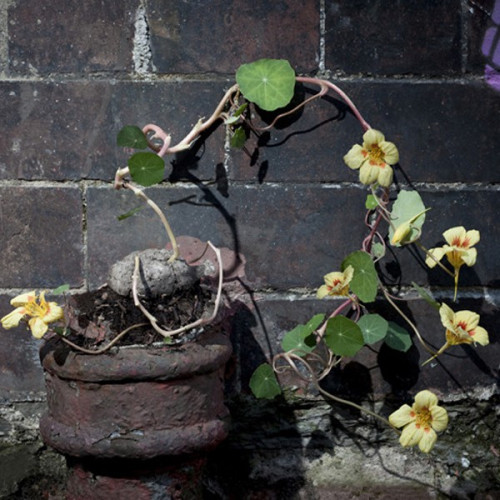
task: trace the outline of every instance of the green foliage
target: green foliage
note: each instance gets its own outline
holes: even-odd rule
[[[269,59],[261,59],[254,62],[240,66],[236,73],[236,80],[244,97],[266,111],[272,111],[285,106],[290,102],[294,94],[295,82],[295,73],[293,69],[286,60]]]
[[[68,284],[64,284],[57,287],[52,293],[51,291],[51,295],[60,295],[69,290],[70,289],[70,285]]]
[[[385,338],[388,331],[389,323],[384,318],[377,314],[366,314],[359,319],[357,323],[361,330],[365,344],[372,344],[377,342]]]
[[[372,256],[376,259],[380,259],[381,258],[385,255],[386,251],[386,247],[382,244],[378,242],[374,242],[371,248],[371,252]]]
[[[391,348],[402,352],[406,352],[411,347],[412,343],[411,337],[407,330],[403,328],[397,324],[389,320],[387,334],[385,338],[385,343]]]
[[[320,326],[324,319],[325,314],[316,314],[306,325],[298,325],[286,334],[285,335],[282,341],[282,347],[284,351],[293,351],[299,356],[304,355],[310,352],[315,348],[316,344],[315,338],[313,332]]]
[[[363,302],[369,303],[374,301],[377,293],[378,285],[377,273],[374,264],[370,255],[363,251],[355,251],[347,256],[343,261],[341,265],[342,272],[350,265],[354,268],[354,272],[350,287],[353,293]]]
[[[365,206],[367,210],[374,210],[378,205],[377,200],[373,194],[368,194],[365,202]]]
[[[231,125],[237,122],[240,118],[242,114],[246,109],[248,107],[248,103],[244,103],[232,113],[232,114],[225,122],[226,125]]]
[[[352,357],[363,347],[364,341],[362,332],[359,326],[353,321],[343,316],[337,316],[328,320],[324,338],[325,342],[335,355]]]
[[[240,127],[236,128],[230,140],[230,146],[233,148],[237,149],[241,149],[244,145],[246,141],[247,138],[246,133],[243,127]]]
[[[125,213],[118,216],[117,217],[118,220],[121,221],[126,219],[134,215],[142,209],[145,208],[142,206],[138,206]]]
[[[131,177],[137,183],[146,187],[159,183],[163,180],[165,164],[163,159],[154,153],[148,152],[138,152],[131,156],[128,161],[128,165]]]
[[[117,136],[117,145],[123,147],[127,147],[137,149],[144,149],[148,147],[148,142],[145,135],[139,127],[131,125],[123,127],[119,132]]]
[[[409,231],[402,241],[394,244],[399,247],[401,243],[414,241],[418,238],[425,219],[425,213],[427,210],[418,192],[416,191],[407,191],[403,190],[398,193],[397,199],[395,200],[391,214],[391,220],[393,225],[396,229],[405,224],[409,224]],[[394,230],[392,226],[389,229],[389,239],[392,241]]]
[[[439,310],[441,306],[441,304],[435,300],[429,292],[414,282],[412,282],[412,285],[419,294],[426,302],[437,310]]]
[[[250,388],[255,396],[259,398],[271,399],[282,393],[280,387],[273,369],[269,364],[266,363],[261,365],[256,369],[251,378],[249,384]]]

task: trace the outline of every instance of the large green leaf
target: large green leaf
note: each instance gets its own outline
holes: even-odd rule
[[[306,325],[298,325],[293,329],[287,333],[285,335],[282,341],[282,347],[284,351],[294,351],[298,355],[303,355],[312,351],[316,346],[316,341],[313,332],[320,326],[324,319],[324,314],[316,314]]]
[[[255,396],[258,398],[262,398],[271,399],[278,395],[282,392],[273,369],[269,364],[266,363],[259,366],[252,375],[249,384],[250,388]]]
[[[378,282],[377,273],[374,264],[370,255],[363,251],[355,251],[347,256],[343,261],[341,265],[342,272],[350,265],[353,267],[354,271],[350,287],[353,293],[355,293],[362,302],[373,302],[376,296],[378,287]]]
[[[123,147],[128,147],[136,149],[144,149],[148,147],[148,142],[145,135],[139,127],[131,125],[127,125],[122,128],[119,132],[117,136],[117,145]]]
[[[401,243],[414,241],[418,237],[425,219],[425,213],[427,210],[418,192],[416,191],[407,191],[403,190],[398,193],[397,199],[394,202],[391,214],[391,220],[393,225],[389,229],[389,238],[392,242],[394,231],[406,224],[408,231],[402,241],[394,244],[399,247]]]
[[[236,80],[244,97],[266,111],[272,111],[285,106],[290,102],[294,94],[295,82],[295,73],[293,69],[286,60],[269,59],[261,59],[252,63],[244,64],[237,69],[236,76]]]
[[[385,343],[393,349],[404,352],[408,351],[412,344],[412,340],[410,335],[407,330],[395,323],[389,320],[389,325],[386,337],[385,338]]]
[[[154,153],[148,152],[138,152],[131,156],[128,161],[128,165],[131,177],[137,183],[146,187],[160,182],[163,180],[165,164],[163,159]]]
[[[324,338],[325,342],[334,354],[341,356],[345,356],[352,357],[363,347],[364,343],[363,335],[359,326],[353,321],[343,316],[337,316],[328,320]]]
[[[384,318],[377,314],[366,314],[359,319],[357,323],[360,328],[362,332],[363,337],[366,344],[372,344],[377,342],[381,340],[386,336],[388,329],[388,322]]]

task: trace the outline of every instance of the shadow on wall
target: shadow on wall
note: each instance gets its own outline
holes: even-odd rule
[[[485,68],[485,81],[494,89],[500,92],[500,0],[496,0],[491,16],[492,22],[491,26],[485,32],[481,51],[487,60],[487,64]]]

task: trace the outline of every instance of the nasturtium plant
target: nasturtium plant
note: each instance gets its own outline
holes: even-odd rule
[[[355,322],[344,316],[336,316],[328,320],[324,338],[325,342],[334,354],[341,356],[353,357],[363,346],[364,342],[363,335],[361,329]]]
[[[350,265],[354,268],[354,274],[350,284],[352,292],[357,295],[360,300],[367,303],[375,301],[378,287],[378,282],[377,273],[372,258],[367,252],[361,251],[355,251],[347,256],[341,263],[341,269],[344,270]]]
[[[392,224],[389,228],[389,240],[393,242],[395,231],[404,231],[405,233],[401,239],[392,243],[396,246],[400,246],[401,243],[413,241],[418,238],[425,220],[425,214],[427,210],[418,192],[416,191],[407,191],[403,190],[398,193],[397,199],[394,202],[391,214],[391,220]]]
[[[156,184],[162,181],[164,175],[165,163],[163,159],[154,153],[148,152],[138,152],[131,156],[128,161],[128,165],[132,179],[137,183],[145,187]]]
[[[438,310],[440,309],[441,305],[440,303],[436,301],[428,291],[414,282],[412,282],[412,284],[413,288],[417,291],[421,298],[422,298],[431,306]]]
[[[375,314],[368,314],[364,315],[359,319],[357,323],[360,328],[362,332],[363,337],[366,344],[373,344],[385,338],[388,331],[389,326],[388,321],[378,314],[374,313]]]
[[[284,351],[294,351],[297,355],[301,356],[313,351],[316,346],[316,340],[313,334],[316,329],[320,326],[324,319],[324,314],[317,314],[304,325],[298,325],[286,334],[285,335],[282,341],[282,347]]]
[[[395,350],[403,352],[407,352],[412,345],[412,340],[410,335],[407,330],[402,327],[396,323],[389,321],[388,326],[387,334],[384,341],[388,346]]]
[[[372,194],[368,194],[365,203],[365,208],[369,210],[374,210],[378,205],[378,203],[376,197]]]
[[[117,136],[117,145],[123,147],[138,149],[146,149],[148,146],[148,142],[146,137],[142,130],[138,126],[128,125],[122,128],[119,132]]]
[[[254,62],[240,66],[236,73],[236,80],[243,95],[246,99],[252,102],[265,111],[272,111],[285,106],[291,101],[294,93],[296,79],[294,71],[287,60],[269,59],[261,59]]]
[[[252,375],[249,384],[250,388],[255,396],[259,398],[271,399],[278,395],[282,392],[274,371],[270,364],[264,363],[259,366]]]
[[[230,140],[230,146],[233,148],[237,149],[241,149],[245,144],[247,138],[246,133],[243,127],[239,127],[237,128],[236,128]]]

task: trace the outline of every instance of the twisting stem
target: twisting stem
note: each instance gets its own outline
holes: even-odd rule
[[[179,254],[179,250],[177,242],[169,223],[165,216],[161,210],[156,203],[151,200],[142,190],[130,183],[123,183],[123,187],[127,188],[133,191],[135,195],[144,200],[155,212],[159,217],[167,233],[169,239],[172,245],[173,254],[168,261],[170,263],[174,261],[178,258]]]
[[[104,353],[108,350],[114,345],[123,337],[132,330],[144,326],[148,326],[148,323],[138,323],[140,324],[135,324],[127,328],[121,332],[111,341],[105,346],[101,348],[96,350],[92,350],[84,348],[61,336],[60,337],[62,341],[74,349],[87,354],[95,355]]]

